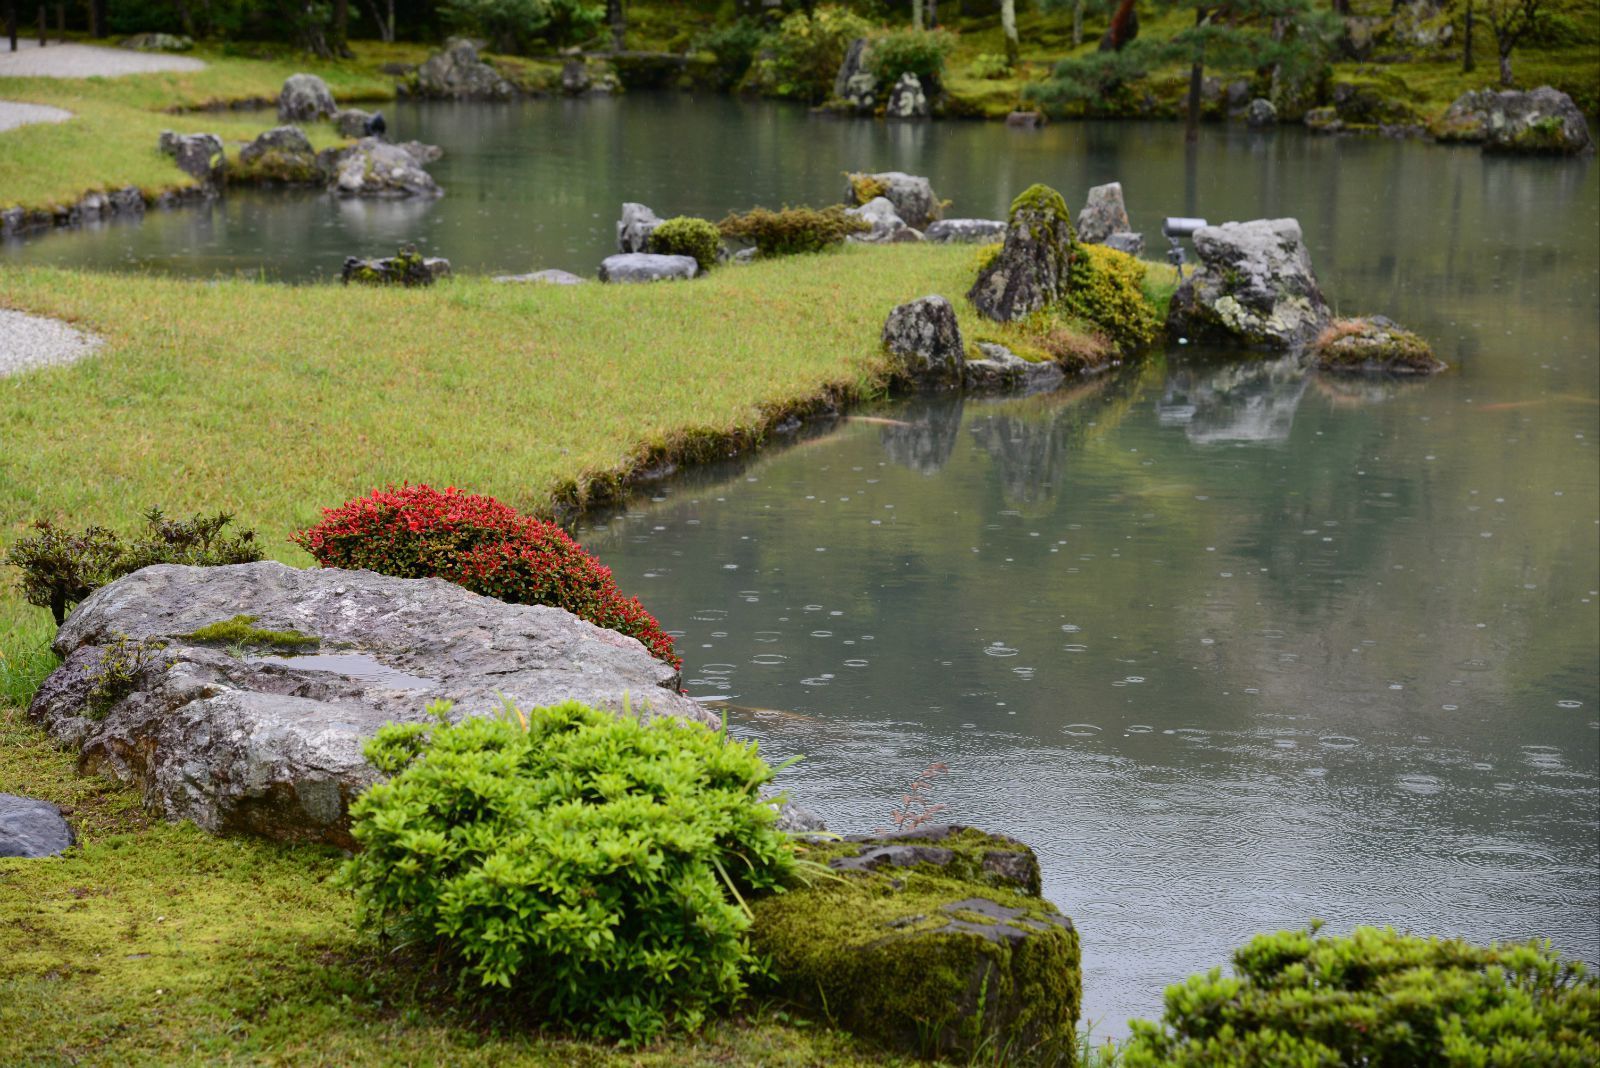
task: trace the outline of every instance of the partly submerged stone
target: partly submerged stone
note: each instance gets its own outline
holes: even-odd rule
[[[1170,335],[1191,340],[1281,349],[1297,348],[1310,343],[1330,320],[1330,312],[1316,281],[1298,222],[1294,218],[1230,223],[1198,229],[1193,237],[1200,264],[1180,285],[1169,307],[1167,328]]]
[[[1248,105],[1246,111],[1246,121],[1249,126],[1259,128],[1274,126],[1277,122],[1277,110],[1270,100],[1263,98],[1254,98]]]
[[[937,243],[965,243],[986,244],[1003,240],[1006,224],[1001,220],[977,219],[947,219],[937,221],[928,226],[925,232],[926,241]]]
[[[365,259],[354,256],[347,257],[342,266],[341,281],[345,284],[356,283],[370,285],[400,285],[405,287],[428,286],[452,274],[450,260],[440,257],[424,257],[413,248],[405,248],[397,256]]]
[[[926,230],[930,224],[941,218],[943,205],[933,190],[929,179],[896,171],[887,172],[847,174],[846,203],[853,205],[863,204],[877,197],[885,197],[893,204],[896,212],[906,225],[921,230]]]
[[[977,342],[976,347],[982,358],[966,360],[963,369],[963,385],[970,390],[992,390],[1023,389],[1029,392],[1039,392],[1057,387],[1064,380],[1065,372],[1056,361],[1028,361],[1017,355],[1004,345],[991,342]]]
[[[933,295],[899,305],[889,313],[881,334],[883,347],[893,360],[895,372],[925,385],[948,386],[961,384],[965,357],[961,332],[954,309],[944,297]]]
[[[334,99],[326,83],[318,76],[305,73],[297,73],[288,77],[281,88],[277,105],[279,123],[300,123],[333,117],[337,109]]]
[[[1429,375],[1448,369],[1447,365],[1437,357],[1425,339],[1383,316],[1333,320],[1314,341],[1312,352],[1319,370],[1347,374]]]
[[[42,800],[0,792],[0,858],[38,858],[59,854],[73,845],[72,831],[57,806]]]
[[[79,754],[80,771],[110,775],[141,787],[148,807],[171,819],[190,819],[210,832],[244,831],[282,839],[320,840],[349,848],[347,805],[377,778],[360,748],[386,722],[422,722],[429,701],[452,700],[451,717],[496,714],[507,698],[525,709],[573,699],[601,708],[709,723],[715,718],[678,692],[680,675],[630,637],[592,625],[561,609],[507,604],[438,579],[400,579],[363,571],[301,570],[268,561],[219,567],[151,566],[103,587],[80,605],[58,632],[53,648],[65,661],[40,687],[28,715]],[[295,633],[319,642],[314,653],[270,639],[207,641],[196,635],[215,624],[235,623],[249,615],[251,632]]]
[[[879,838],[813,843],[807,851],[841,876],[753,902],[752,946],[772,962],[775,992],[865,1037],[914,1054],[977,1058],[987,1051],[1005,1050],[1007,1059],[1070,1057],[1081,997],[1079,939],[1072,922],[1037,895],[1037,861],[1021,842],[964,828],[931,827]]]
[[[981,314],[1001,322],[1018,319],[1059,302],[1067,292],[1068,274],[1075,237],[1070,215],[1060,194],[1044,185],[1034,185],[1016,198],[1012,205],[1002,249],[981,271],[967,295]]]
[[[1520,154],[1577,154],[1594,147],[1590,132],[1581,111],[1566,93],[1546,86],[1529,91],[1498,91],[1490,89],[1465,93],[1456,99],[1436,125],[1434,132],[1438,140],[1483,143],[1484,150]]]
[[[350,146],[325,150],[318,157],[319,166],[329,177],[329,189],[339,195],[382,198],[433,197],[442,195],[443,191],[423,166],[441,156],[439,147],[413,142],[392,144],[375,137],[363,137]]]
[[[692,279],[698,274],[698,265],[694,257],[645,253],[628,253],[611,256],[602,261],[599,272],[600,281],[612,283],[640,283]]]
[[[298,126],[283,125],[262,133],[239,151],[236,164],[229,169],[230,179],[249,181],[296,183],[312,184],[322,181],[324,176],[310,141]]]
[[[1076,235],[1078,240],[1093,244],[1102,244],[1112,233],[1131,231],[1131,223],[1127,212],[1120,182],[1112,182],[1103,185],[1092,187],[1088,192],[1085,206],[1078,214],[1076,222]]]
[[[416,94],[423,97],[462,100],[508,100],[516,95],[515,87],[491,66],[480,59],[475,45],[467,39],[451,38],[442,51],[431,56],[416,69],[414,84]]]

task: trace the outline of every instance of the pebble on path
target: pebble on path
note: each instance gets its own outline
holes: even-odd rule
[[[0,379],[40,367],[70,363],[89,355],[103,344],[103,339],[80,331],[59,320],[0,308]]]

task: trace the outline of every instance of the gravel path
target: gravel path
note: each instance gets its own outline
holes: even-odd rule
[[[0,378],[45,366],[69,363],[89,355],[102,344],[102,339],[79,331],[58,320],[0,308]]]
[[[47,106],[0,100],[0,132],[34,123],[56,123],[64,121],[72,117],[72,113],[63,109]]]
[[[114,76],[165,71],[198,71],[207,66],[203,61],[188,57],[85,45],[52,43],[41,50],[36,41],[21,39],[17,53],[10,52],[8,43],[0,43],[0,78],[19,77],[82,78],[93,76]]]

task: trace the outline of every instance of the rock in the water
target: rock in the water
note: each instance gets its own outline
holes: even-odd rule
[[[1085,206],[1077,215],[1076,232],[1079,240],[1093,244],[1103,244],[1108,236],[1114,233],[1131,231],[1131,224],[1126,209],[1120,181],[1094,187],[1089,190]]]
[[[36,693],[28,714],[60,741],[78,748],[80,768],[139,784],[150,806],[169,819],[191,819],[208,832],[246,831],[283,839],[320,840],[349,848],[347,805],[378,777],[360,751],[365,740],[387,722],[423,722],[428,701],[453,700],[452,718],[497,713],[505,697],[528,709],[569,699],[620,712],[627,708],[709,724],[713,717],[678,692],[679,675],[632,638],[593,625],[557,608],[505,604],[439,579],[400,579],[363,571],[297,570],[273,561],[216,567],[151,566],[103,587],[82,603],[58,633],[53,647],[65,660]],[[321,640],[313,655],[280,655],[268,645],[237,650],[187,637],[201,628],[248,614],[262,630],[299,632]],[[145,649],[144,668],[116,690],[113,699],[91,700],[107,649],[119,641]]]
[[[368,128],[374,116],[365,110],[356,108],[340,109],[333,117],[333,124],[340,135],[347,138],[361,138],[373,132]]]
[[[794,834],[817,833],[827,833],[827,826],[823,818],[814,811],[789,800],[781,807],[776,825],[777,829]]]
[[[280,123],[300,123],[332,117],[337,109],[327,84],[320,77],[311,74],[297,73],[286,79],[280,92],[277,109]]]
[[[846,203],[860,205],[880,196],[887,198],[906,225],[922,231],[941,218],[943,206],[927,178],[899,172],[847,173]]]
[[[1071,1042],[1079,1013],[1081,989],[1078,936],[1071,921],[1038,896],[1038,865],[1029,848],[1011,839],[960,827],[928,827],[878,838],[814,843],[810,851],[841,876],[753,902],[752,946],[771,961],[778,994],[815,1008],[849,1030],[906,1052],[968,1060],[987,1050],[1023,1051]]]
[[[163,153],[173,156],[180,170],[206,185],[212,185],[220,179],[225,161],[223,143],[218,135],[208,133],[179,135],[167,130],[160,134],[160,148]]]
[[[475,45],[470,40],[451,38],[441,52],[435,54],[418,67],[415,76],[415,90],[417,95],[430,98],[466,100],[507,100],[516,95],[515,87],[492,67],[480,59]]]
[[[411,142],[392,144],[373,137],[365,137],[346,147],[325,150],[318,158],[319,165],[329,177],[329,189],[343,196],[398,198],[414,196],[440,196],[443,191],[423,168],[424,164],[438,158],[441,152],[437,147]]]
[[[1336,108],[1328,106],[1309,109],[1304,115],[1303,122],[1307,129],[1313,133],[1334,134],[1341,132],[1344,127],[1344,121],[1340,118]]]
[[[367,259],[351,256],[344,261],[340,279],[345,285],[352,282],[371,285],[401,285],[406,287],[427,286],[451,274],[451,265],[448,259],[440,257],[423,257],[413,248],[406,248],[394,257]]]
[[[292,183],[314,183],[322,181],[324,177],[319,165],[318,158],[304,132],[298,126],[284,125],[265,132],[241,149],[237,158],[238,165],[231,173],[238,177],[259,181],[278,181]]]
[[[494,276],[493,281],[501,283],[527,283],[557,285],[576,285],[585,283],[586,279],[566,271],[557,269],[546,269],[526,274]]]
[[[1015,320],[1057,303],[1066,295],[1074,235],[1071,218],[1059,193],[1045,186],[1035,184],[1013,201],[1002,250],[981,272],[967,295],[981,314],[999,321]]]
[[[646,253],[650,236],[662,221],[648,206],[638,203],[626,202],[622,205],[621,216],[616,226],[618,253]]]
[[[1448,365],[1437,358],[1425,340],[1384,316],[1333,320],[1315,340],[1312,349],[1319,370],[1337,373],[1405,375],[1427,375],[1446,370]]]
[[[926,241],[937,243],[968,243],[985,244],[1003,240],[1006,226],[1005,221],[982,219],[947,219],[937,221],[928,226],[925,232]]]
[[[593,83],[585,61],[582,57],[574,57],[567,60],[563,65],[561,76],[561,87],[564,93],[573,96],[581,95],[589,91]]]
[[[699,266],[693,257],[677,255],[664,255],[648,253],[626,253],[608,257],[602,261],[599,272],[600,281],[612,283],[639,283],[674,280],[687,280],[696,277]]]
[[[845,214],[859,218],[868,223],[871,228],[868,232],[851,235],[846,240],[867,243],[885,243],[893,241],[898,233],[906,229],[906,224],[897,213],[893,204],[888,198],[879,196],[858,207],[847,209]]]
[[[1117,232],[1109,235],[1099,244],[1137,257],[1143,255],[1145,244],[1142,233],[1130,232]]]
[[[1277,123],[1277,110],[1271,102],[1263,98],[1256,98],[1250,101],[1246,111],[1246,120],[1249,126],[1258,128],[1272,126]]]
[[[1040,129],[1046,124],[1046,116],[1042,111],[1034,110],[1019,110],[1008,113],[1005,120],[1007,127],[1026,129]]]
[[[848,47],[834,82],[832,98],[853,110],[863,112],[870,112],[876,107],[877,81],[867,66],[871,46],[868,38],[856,38]]]
[[[0,858],[39,858],[61,853],[74,843],[71,829],[56,806],[41,800],[0,792]]]
[[[928,101],[920,80],[914,73],[904,72],[889,92],[885,107],[885,115],[890,118],[907,119],[916,119],[929,117],[929,108]]]
[[[964,347],[960,329],[954,310],[946,299],[940,296],[928,296],[896,307],[890,312],[882,332],[882,341],[886,351],[895,359],[896,371],[924,384],[942,386],[959,385],[963,379]]]
[[[1525,92],[1485,90],[1465,93],[1454,101],[1434,131],[1439,140],[1483,143],[1485,150],[1521,154],[1576,154],[1594,147],[1584,116],[1567,94],[1546,86]]]
[[[1004,346],[996,343],[978,342],[977,347],[984,358],[965,361],[963,369],[963,384],[970,390],[1000,390],[1020,388],[1032,393],[1056,388],[1064,379],[1065,373],[1056,362],[1031,362],[1020,357]]]
[[[1202,228],[1193,235],[1200,266],[1180,285],[1170,304],[1166,328],[1173,337],[1283,349],[1302,347],[1312,341],[1329,322],[1330,312],[1316,281],[1298,222],[1290,218],[1226,224]]]

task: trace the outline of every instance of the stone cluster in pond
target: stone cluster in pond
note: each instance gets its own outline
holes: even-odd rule
[[[1229,223],[1198,229],[1193,238],[1200,264],[1174,292],[1166,325],[1171,336],[1190,340],[1241,344],[1252,347],[1295,349],[1310,343],[1328,323],[1332,315],[1317,283],[1297,220],[1279,219]]]
[[[1333,320],[1310,346],[1318,370],[1338,374],[1430,375],[1447,369],[1447,365],[1437,357],[1424,339],[1384,316],[1376,315],[1370,317]]]
[[[450,38],[442,51],[431,56],[417,68],[409,89],[412,94],[423,98],[461,100],[508,100],[516,95],[516,88],[494,68],[481,60],[474,43],[464,38]]]
[[[349,847],[347,805],[377,777],[360,752],[363,742],[385,722],[422,722],[429,700],[454,700],[453,716],[496,713],[504,697],[530,708],[575,699],[599,708],[669,715],[711,726],[715,718],[678,692],[679,675],[632,638],[594,626],[560,609],[506,604],[438,579],[408,579],[329,569],[299,570],[271,562],[214,567],[152,566],[100,588],[69,617],[52,646],[64,662],[41,686],[27,713],[57,740],[78,750],[80,771],[105,774],[139,786],[151,807],[170,819],[191,819],[208,832],[247,831],[281,839],[318,840]],[[316,658],[291,656],[273,647],[230,649],[193,635],[242,614],[252,615],[262,631],[298,632],[321,641]],[[106,694],[102,663],[118,642],[144,650],[139,671]]]

